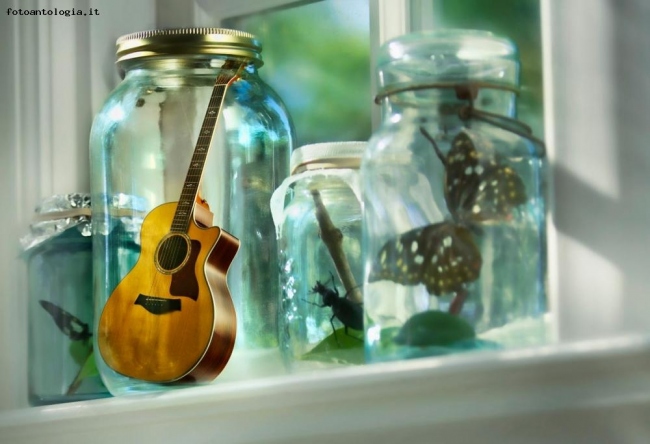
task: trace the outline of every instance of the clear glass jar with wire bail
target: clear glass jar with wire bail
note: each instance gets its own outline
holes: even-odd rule
[[[362,162],[363,230],[365,270],[364,293],[366,356],[370,362],[446,354],[467,350],[496,349],[542,344],[549,340],[546,291],[546,251],[544,181],[544,144],[530,134],[528,127],[514,119],[520,69],[517,50],[512,42],[483,31],[444,30],[406,35],[385,43],[380,52],[377,66],[380,88],[376,102],[383,103],[383,123],[373,136]]]
[[[283,371],[277,342],[278,285],[276,265],[277,249],[269,203],[272,192],[289,173],[289,159],[293,141],[293,130],[290,118],[279,96],[257,75],[262,63],[260,42],[252,34],[220,28],[198,28],[147,31],[124,36],[117,40],[117,65],[124,79],[109,96],[93,122],[90,143],[95,283],[94,287],[98,365],[107,386],[113,394],[159,390],[210,381],[219,374],[219,380],[250,378]],[[136,241],[142,250],[137,264],[115,255],[124,241],[116,229],[126,216],[113,213],[114,201],[125,194],[145,201],[145,220]],[[114,298],[118,291],[123,282],[129,282],[129,297]],[[119,317],[109,306],[117,307],[111,300],[122,301]],[[161,218],[147,225],[156,209],[168,208],[156,214]],[[146,261],[151,272],[139,272]]]
[[[363,330],[361,231],[361,208],[359,192],[359,165],[367,142],[335,142],[306,145],[293,152],[291,158],[292,173],[274,193],[271,204],[278,238],[281,288],[280,345],[286,367],[293,372],[308,371],[345,365],[364,363]]]

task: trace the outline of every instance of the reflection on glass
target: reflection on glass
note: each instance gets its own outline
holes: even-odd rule
[[[411,0],[411,22],[412,31],[447,28],[483,30],[511,39],[518,47],[521,64],[521,92],[517,102],[517,118],[532,127],[535,135],[543,136],[543,95],[541,25],[539,0],[503,0],[492,2],[481,0]]]

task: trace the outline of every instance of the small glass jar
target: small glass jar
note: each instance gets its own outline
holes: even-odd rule
[[[271,203],[279,245],[279,263],[281,287],[280,345],[287,369],[296,372],[364,362],[363,337],[361,230],[361,208],[359,198],[358,170],[366,142],[338,142],[306,145],[293,152],[291,159],[292,175],[274,192]]]
[[[362,162],[363,225],[365,258],[364,301],[366,325],[366,356],[371,362],[443,354],[464,350],[505,348],[546,343],[549,335],[546,325],[545,207],[543,190],[544,146],[531,136],[526,126],[514,120],[515,101],[519,78],[518,53],[513,43],[486,32],[448,30],[407,35],[386,43],[381,49],[378,64],[380,91],[377,99],[384,104],[383,124],[373,136]]]
[[[261,45],[253,35],[239,31],[216,28],[197,28],[146,31],[121,37],[117,43],[117,64],[125,78],[110,95],[94,121],[91,136],[91,188],[93,199],[94,255],[96,314],[98,322],[112,292],[134,265],[111,254],[124,240],[112,230],[117,219],[111,212],[111,201],[118,195],[136,196],[144,201],[146,214],[164,203],[182,201],[181,196],[192,185],[190,177],[200,177],[197,202],[189,216],[204,228],[216,225],[239,240],[239,248],[226,274],[229,291],[237,321],[235,349],[219,380],[259,376],[282,370],[277,338],[278,294],[276,263],[277,249],[269,203],[272,192],[288,174],[293,132],[291,121],[280,98],[258,77],[258,68],[262,66]],[[98,364],[104,380],[112,394],[161,390],[195,383],[191,375],[172,383],[154,383],[121,374],[108,366],[101,355]],[[219,98],[214,85],[220,75],[224,84],[231,79],[218,115],[207,114]],[[208,154],[199,170],[193,170],[197,144],[200,140]],[[204,141],[204,126],[210,117],[218,117],[213,133]]]
[[[68,195],[56,195],[44,200],[38,207],[28,235],[21,239],[28,267],[28,324],[29,328],[28,345],[28,398],[31,405],[41,405],[90,399],[110,396],[101,380],[95,364],[92,339],[93,315],[92,282],[92,245],[90,225],[90,200],[88,195],[72,194]]]

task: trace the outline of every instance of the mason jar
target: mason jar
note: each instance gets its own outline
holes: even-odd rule
[[[295,372],[364,363],[363,334],[363,315],[361,237],[361,212],[358,169],[367,142],[336,142],[306,145],[294,151],[291,157],[291,174],[273,194],[271,204],[279,246],[279,267],[281,286],[280,345],[287,370]]]
[[[520,67],[516,46],[510,41],[482,31],[446,30],[406,35],[388,42],[381,48],[377,67],[380,89],[377,100],[383,104],[383,122],[370,141],[361,168],[363,205],[364,275],[364,293],[366,356],[372,362],[444,354],[467,350],[496,349],[543,344],[549,339],[546,291],[546,253],[544,183],[544,147],[515,116]]]
[[[90,399],[109,396],[96,369],[93,346],[92,249],[90,222],[91,212],[89,195],[75,193],[66,195],[55,195],[43,200],[37,208],[28,234],[20,240],[25,250],[24,257],[27,264],[28,282],[28,396],[30,405],[41,405]]]
[[[277,340],[278,286],[276,267],[277,249],[269,203],[272,192],[288,174],[293,137],[292,123],[279,96],[257,76],[262,63],[260,42],[250,33],[218,28],[200,28],[145,31],[124,36],[117,40],[117,65],[124,79],[109,96],[93,123],[90,143],[95,285],[96,342],[100,343],[97,363],[107,386],[113,394],[140,391],[151,391],[210,381],[221,372],[219,380],[265,375],[282,368]],[[136,267],[111,254],[124,240],[112,230],[117,221],[110,204],[119,195],[136,196],[144,201],[146,217],[158,210],[143,226],[141,234],[143,252]],[[130,294],[110,304],[111,294],[128,290]],[[112,308],[120,300],[122,315],[116,316]],[[206,238],[191,239],[190,231]]]

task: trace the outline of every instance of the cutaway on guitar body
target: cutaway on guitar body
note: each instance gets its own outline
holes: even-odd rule
[[[115,371],[126,376],[152,382],[163,383],[185,380],[204,381],[214,379],[224,368],[232,352],[236,334],[236,318],[234,308],[226,282],[227,271],[239,247],[239,240],[217,227],[201,228],[192,219],[186,233],[180,236],[170,236],[169,228],[173,221],[178,203],[166,203],[152,210],[145,219],[141,231],[141,254],[135,266],[117,286],[107,301],[99,321],[98,342],[102,358]]]

